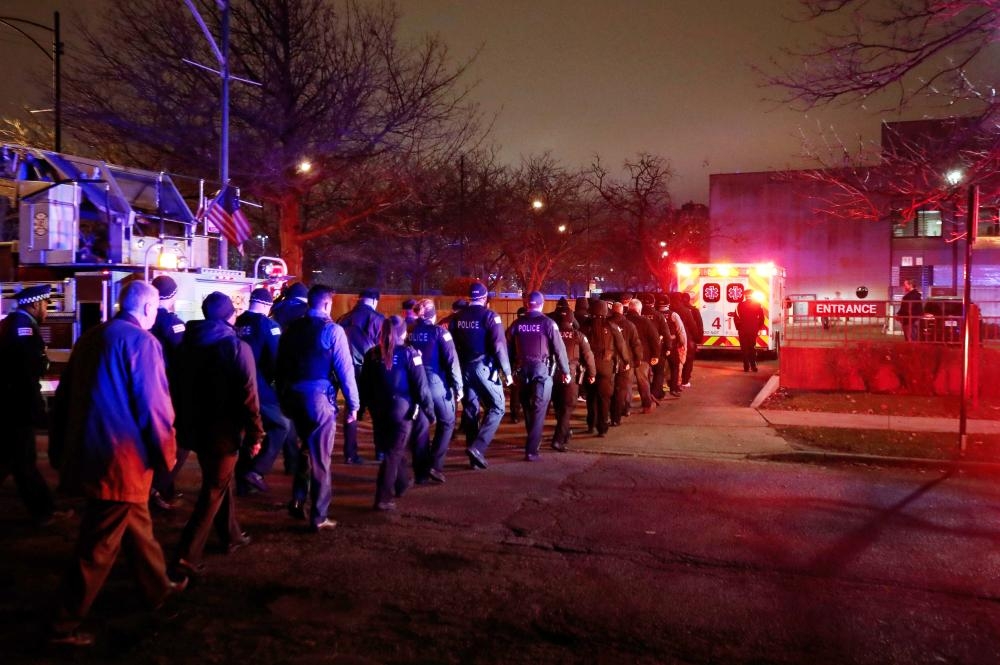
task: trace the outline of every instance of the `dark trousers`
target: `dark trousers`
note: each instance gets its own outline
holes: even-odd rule
[[[666,371],[667,361],[665,357],[660,357],[659,362],[652,366],[651,392],[651,396],[658,400],[663,399],[665,395],[664,386],[666,378]]]
[[[548,376],[526,378],[522,376],[519,394],[519,400],[523,409],[526,433],[525,448],[526,455],[533,455],[538,454],[543,430],[544,422],[552,392],[552,378]]]
[[[744,370],[754,369],[757,367],[756,362],[756,341],[757,335],[756,331],[746,332],[739,332],[739,340]]]
[[[697,349],[697,345],[689,343],[688,345],[686,358],[681,371],[681,383],[684,384],[690,383],[693,371],[693,367]]]
[[[611,371],[609,362],[607,369],[600,367],[602,362],[598,361],[597,377],[594,383],[589,385],[587,390],[588,410],[588,419],[593,413],[593,422],[588,422],[588,426],[592,424],[599,434],[608,432],[612,400],[614,391],[614,375]]]
[[[629,396],[633,372],[630,370],[616,373],[613,380],[613,395],[610,407],[610,420],[612,424],[620,424],[622,418],[628,415],[630,410]]]
[[[485,453],[493,438],[502,420],[505,410],[505,400],[503,388],[498,376],[489,366],[481,363],[474,363],[464,370],[463,376],[465,385],[465,393],[463,397],[463,425],[466,435],[467,447]],[[484,411],[481,422],[479,416],[480,405]]]
[[[554,444],[568,445],[571,435],[571,417],[579,392],[580,386],[575,381],[565,384],[558,380],[553,384],[552,393],[552,400],[554,407],[556,422],[555,429],[551,441]],[[575,369],[570,376],[575,376]]]
[[[652,404],[650,377],[650,366],[648,362],[642,360],[635,368],[636,387],[640,397],[641,404],[643,408],[650,408]]]
[[[52,494],[37,466],[36,436],[32,425],[12,425],[5,440],[0,446],[0,485],[9,474],[13,476],[18,494],[34,521],[44,520],[54,512],[54,503]]]
[[[365,401],[361,401],[355,421],[351,423],[346,422],[346,411],[343,423],[343,452],[344,460],[347,461],[355,458],[359,455],[358,432],[358,424],[362,420],[366,407]],[[361,366],[355,366],[355,377],[356,385],[361,386]]]
[[[311,524],[316,525],[326,520],[332,497],[331,467],[336,427],[336,410],[327,397],[326,387],[319,382],[308,382],[304,385],[299,384],[287,391],[282,399],[308,454],[307,459],[304,454],[300,455],[296,477],[293,487],[293,499],[304,500],[307,484],[311,508]]]
[[[202,473],[202,485],[192,514],[181,535],[177,556],[193,565],[200,564],[210,532],[214,526],[216,533],[224,548],[242,538],[242,532],[237,520],[234,486],[234,472],[237,461],[237,454],[204,453],[198,455]]]
[[[292,421],[283,414],[277,402],[261,402],[260,407],[261,416],[265,433],[260,452],[252,458],[247,453],[241,454],[237,469],[241,474],[251,471],[263,476],[268,474],[272,469],[279,455],[283,453],[289,455],[293,453],[297,446],[297,435]]]
[[[167,597],[169,586],[162,549],[154,537],[152,522],[147,502],[129,503],[89,499],[84,507],[73,561],[65,573],[58,594],[58,609],[54,628],[63,633],[76,628],[88,613],[113,566],[123,545],[130,562],[133,573],[149,605],[155,608]]]
[[[428,384],[434,406],[435,424],[432,438],[429,424],[425,414],[421,413],[420,417],[414,422],[411,435],[413,443],[413,466],[415,475],[418,480],[425,479],[431,469],[442,471],[455,427],[456,419],[456,408],[453,394],[447,390],[441,378],[432,372],[427,373]]]
[[[376,485],[375,503],[388,502],[395,496],[402,496],[409,484],[406,456],[408,444],[410,438],[413,421],[407,419],[403,420],[381,419],[376,420],[373,415],[373,426],[378,450],[384,454],[379,468]]]

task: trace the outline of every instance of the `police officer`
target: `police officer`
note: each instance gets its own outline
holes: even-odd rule
[[[684,305],[682,293],[673,291],[670,295],[670,307],[672,312],[678,315],[683,323],[686,340],[686,349],[681,368],[681,388],[691,388],[691,378],[698,341],[698,328],[691,310]]]
[[[512,382],[509,388],[510,396],[510,423],[517,424],[521,422],[521,414],[522,410],[519,397],[521,384],[519,375],[516,371],[512,377]],[[512,337],[515,325],[527,314],[527,308],[522,306],[517,309],[514,322],[506,329],[505,335],[508,351],[508,358],[512,355],[513,351],[512,344]]]
[[[418,418],[414,427],[414,469],[418,484],[424,477],[439,483],[445,483],[443,467],[455,426],[457,402],[462,399],[463,391],[461,369],[451,333],[436,323],[436,308],[432,299],[418,300],[421,315],[409,337],[409,344],[420,351],[434,408],[435,426],[432,440],[430,436],[429,420],[425,417]]]
[[[551,447],[556,451],[565,452],[572,434],[570,422],[581,384],[593,385],[596,375],[593,354],[587,337],[578,329],[574,315],[564,298],[559,301],[555,310],[549,316],[555,321],[565,346],[570,368],[570,381],[566,381],[558,370],[554,377],[552,396],[556,420],[556,425],[551,442]]]
[[[35,427],[45,425],[46,415],[40,380],[50,365],[39,325],[45,322],[51,290],[48,284],[25,287],[16,295],[17,307],[0,322],[0,420],[8,430],[0,443],[0,484],[10,473],[14,479],[20,497],[36,524],[44,525],[65,514],[55,512],[53,497],[37,466]]]
[[[610,410],[614,389],[614,379],[623,366],[627,367],[628,350],[620,329],[607,319],[608,308],[606,301],[595,300],[590,303],[589,310],[591,316],[583,327],[583,331],[590,343],[595,362],[596,380],[588,388],[588,432],[596,429],[598,438],[606,436],[610,422]]]
[[[303,504],[308,489],[311,502],[311,527],[314,532],[335,528],[336,522],[327,518],[332,496],[331,477],[331,463],[336,425],[335,391],[331,379],[337,380],[345,401],[347,423],[354,423],[359,407],[359,400],[350,348],[344,330],[330,319],[334,290],[324,285],[313,285],[307,297],[309,310],[305,316],[293,321],[282,335],[279,343],[276,378],[279,397],[286,413],[290,415],[300,436],[304,439],[311,465],[308,487],[300,482],[295,483],[289,511],[296,518],[304,517]],[[306,460],[300,457],[300,464],[306,464]]]
[[[655,296],[651,293],[646,292],[639,295],[638,299],[642,304],[641,315],[646,318],[653,324],[660,341],[660,352],[655,363],[651,361],[651,387],[650,392],[653,399],[658,401],[665,398],[665,370],[667,363],[666,358],[670,351],[671,335],[668,322],[662,313],[657,310],[655,303]]]
[[[167,275],[159,275],[152,280],[151,285],[158,290],[159,304],[154,324],[150,331],[161,344],[166,372],[173,400],[177,401],[178,395],[174,394],[177,382],[175,374],[177,353],[185,332],[186,325],[175,313],[178,286],[173,278]],[[176,480],[191,451],[180,447],[177,451],[177,463],[171,471],[159,466],[154,473],[150,501],[151,508],[167,512],[173,509],[181,495],[176,489]]]
[[[744,372],[758,372],[758,367],[756,361],[756,344],[758,335],[764,324],[765,318],[762,305],[754,299],[754,290],[746,289],[743,295],[743,300],[737,305],[734,316],[734,320],[738,333]]]
[[[612,312],[608,320],[620,330],[627,347],[624,363],[620,364],[614,378],[614,394],[610,411],[611,425],[616,426],[620,425],[623,418],[630,416],[632,388],[633,367],[637,358],[642,358],[642,348],[638,332],[635,327],[623,314],[624,306],[622,302],[614,302],[612,306]]]
[[[659,309],[667,321],[670,334],[670,340],[669,347],[666,351],[666,360],[669,368],[668,381],[669,394],[673,397],[678,399],[681,395],[680,370],[686,358],[687,348],[686,330],[680,315],[675,312],[671,311],[671,301],[667,295],[658,295],[656,302]]]
[[[505,410],[503,385],[511,386],[511,373],[501,316],[486,307],[488,292],[482,282],[474,282],[470,287],[470,302],[466,307],[455,313],[450,323],[450,331],[454,339],[463,373],[464,396],[463,401],[463,427],[466,433],[467,454],[472,468],[487,469],[485,453],[503,417]],[[479,417],[480,405],[485,411],[481,423]]]
[[[361,291],[355,307],[338,320],[338,324],[343,328],[348,340],[355,371],[355,381],[359,378],[365,354],[378,343],[385,316],[377,311],[380,292],[370,288]],[[358,453],[358,424],[356,420],[344,425],[344,461],[348,464],[361,464],[365,463]],[[365,406],[362,401],[357,418],[363,417]]]
[[[633,368],[642,408],[642,413],[647,414],[651,412],[654,402],[650,386],[650,368],[658,364],[661,348],[660,336],[652,321],[642,315],[643,307],[641,300],[632,297],[627,306],[628,310],[626,317],[636,328],[640,342],[641,355],[633,357]]]
[[[413,422],[423,417],[434,421],[434,408],[420,352],[415,348],[405,344],[407,333],[405,320],[398,316],[391,316],[383,322],[379,343],[366,353],[361,374],[361,388],[372,414],[373,431],[377,448],[384,453],[377,477],[374,509],[388,512],[397,508],[392,496],[401,497],[409,486],[405,461],[406,447],[411,435]]]
[[[261,417],[266,435],[260,453],[252,458],[245,450],[239,457],[237,477],[237,491],[242,495],[250,487],[262,492],[268,492],[268,486],[264,478],[271,470],[279,454],[283,452],[289,457],[297,457],[297,437],[292,423],[281,411],[273,384],[281,329],[279,324],[268,316],[273,300],[268,288],[258,288],[251,291],[248,310],[239,315],[235,322],[236,335],[248,344],[254,356]]]
[[[273,306],[270,315],[279,325],[283,331],[287,329],[291,322],[305,315],[309,308],[307,302],[308,289],[304,283],[296,282],[287,286],[280,298]]]
[[[555,322],[543,314],[544,295],[537,291],[529,293],[526,314],[512,325],[511,342],[512,356],[520,384],[518,398],[523,408],[526,430],[525,461],[536,461],[540,458],[539,449],[545,417],[552,394],[553,375],[557,370],[564,385],[572,381],[565,345]]]

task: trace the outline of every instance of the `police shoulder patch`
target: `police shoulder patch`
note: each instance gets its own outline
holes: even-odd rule
[[[172,329],[175,334],[183,333],[187,326],[183,323],[177,323],[172,326]]]
[[[450,332],[445,331],[442,336],[443,339],[447,341],[452,341],[453,339],[452,334],[451,336]]]
[[[279,326],[275,325],[275,326],[271,328],[271,335],[273,336],[277,336],[281,335],[281,329]]]
[[[32,327],[19,327],[17,330],[17,336],[32,336],[34,333]]]
[[[495,314],[494,317],[494,322],[497,324],[501,324],[502,322],[502,320],[500,316]]]
[[[422,364],[422,360],[421,356],[418,351],[418,353],[414,354],[412,358],[412,362],[414,366],[421,366]]]

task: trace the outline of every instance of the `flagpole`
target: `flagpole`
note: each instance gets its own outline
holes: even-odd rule
[[[230,0],[221,0],[221,33],[220,37],[221,63],[221,106],[222,115],[221,119],[220,174],[220,182],[224,191],[229,181],[229,104],[230,72],[229,61],[230,23]],[[228,242],[224,235],[220,234],[219,253],[219,269],[228,269]]]

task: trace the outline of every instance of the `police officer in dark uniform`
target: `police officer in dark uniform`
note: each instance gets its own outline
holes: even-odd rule
[[[414,424],[414,467],[417,483],[426,478],[439,483],[445,483],[444,464],[454,430],[456,417],[456,405],[463,395],[463,389],[461,369],[451,332],[436,324],[436,307],[431,299],[423,299],[417,303],[420,309],[421,315],[408,339],[411,346],[420,351],[434,408],[433,413],[435,420],[434,434],[431,440],[429,420],[422,415]]]
[[[526,429],[525,461],[535,461],[539,459],[539,449],[545,417],[552,394],[553,374],[559,372],[560,380],[564,385],[572,381],[565,345],[555,322],[543,314],[544,296],[536,290],[528,295],[527,313],[512,324],[511,341],[512,360],[521,385],[517,395],[523,409]]]
[[[268,288],[258,288],[251,291],[248,310],[239,315],[234,323],[237,336],[249,345],[255,360],[260,410],[265,436],[260,453],[252,458],[244,449],[239,458],[237,476],[237,491],[242,494],[251,488],[267,493],[268,487],[264,478],[271,470],[279,454],[285,452],[287,457],[297,456],[297,437],[291,421],[281,412],[277,394],[273,386],[278,347],[281,333],[281,326],[268,316],[272,303],[272,296]]]
[[[300,458],[300,464],[311,463],[309,490],[312,508],[310,517],[312,530],[317,532],[335,527],[337,523],[327,517],[332,497],[331,476],[331,463],[336,425],[336,416],[334,380],[338,383],[346,405],[346,422],[353,423],[360,405],[350,348],[344,330],[330,319],[334,290],[324,285],[313,285],[308,294],[309,310],[305,316],[293,321],[282,335],[279,344],[276,377],[279,398],[285,411],[292,419],[299,435],[304,439],[309,457]],[[293,497],[288,510],[296,518],[304,517],[303,508],[307,488],[298,482],[293,487]]]
[[[421,354],[416,348],[405,344],[407,333],[405,320],[398,316],[392,316],[384,320],[378,344],[366,353],[361,374],[360,388],[371,411],[376,447],[384,453],[377,477],[374,509],[388,512],[397,508],[392,496],[401,497],[410,486],[405,461],[406,447],[411,438],[413,422],[424,417],[433,422],[434,409]]]
[[[163,351],[164,363],[174,402],[178,401],[178,396],[172,392],[176,389],[177,379],[175,375],[177,354],[187,325],[175,314],[176,299],[178,287],[174,279],[167,275],[159,275],[150,282],[159,292],[159,305],[154,326],[149,330],[160,343]],[[150,501],[151,508],[163,511],[173,510],[181,494],[176,491],[175,482],[191,451],[178,446],[177,453],[177,463],[171,471],[158,467],[154,473]]]
[[[596,381],[588,387],[588,432],[596,429],[598,438],[606,436],[610,422],[610,411],[614,390],[615,375],[624,367],[628,366],[628,350],[620,329],[607,319],[608,308],[606,301],[596,300],[591,302],[589,308],[591,316],[583,327],[583,331],[590,343],[595,362]]]
[[[365,354],[378,343],[385,316],[377,311],[380,294],[378,290],[369,288],[360,292],[358,300],[354,308],[339,319],[338,324],[343,328],[349,343],[355,370],[355,381],[359,379]],[[358,422],[344,423],[344,461],[348,464],[361,464],[365,463],[358,453]],[[359,419],[363,417],[365,406],[363,400],[357,415]]]
[[[651,322],[660,340],[660,349],[656,363],[651,362],[651,395],[657,402],[665,398],[665,379],[666,357],[669,353],[670,337],[669,325],[665,317],[656,308],[654,294],[646,292],[639,295],[638,299],[642,304],[641,315]]]
[[[309,308],[307,302],[308,289],[303,282],[290,283],[278,301],[274,303],[270,315],[279,325],[283,331],[287,329],[291,322],[305,315]]]
[[[633,369],[644,415],[650,413],[655,402],[651,392],[651,368],[658,364],[661,351],[661,343],[660,336],[652,320],[643,316],[643,306],[641,300],[633,297],[628,304],[626,317],[636,328],[641,344],[641,356],[633,357]]]
[[[575,302],[574,317],[578,325],[582,328],[591,317],[589,309],[589,299],[585,297],[578,297]]]
[[[692,311],[684,305],[683,296],[680,292],[671,292],[670,297],[670,309],[679,316],[685,329],[686,345],[686,355],[681,367],[681,388],[691,388],[691,379],[697,346],[701,338]]]
[[[467,441],[467,454],[472,468],[487,469],[485,453],[505,413],[504,384],[511,386],[511,373],[501,316],[486,307],[488,292],[483,283],[475,282],[470,287],[470,304],[455,313],[450,323],[450,331],[454,339],[463,373],[464,392],[462,421]],[[485,411],[481,423],[479,417],[480,405]]]
[[[586,336],[578,329],[573,312],[569,309],[565,299],[560,299],[555,310],[549,316],[555,321],[566,350],[570,368],[570,381],[566,382],[558,370],[554,377],[552,396],[556,420],[556,425],[551,442],[551,447],[556,451],[565,452],[572,434],[570,422],[581,384],[592,385],[596,377],[593,354]]]
[[[512,377],[512,382],[509,388],[510,396],[510,421],[515,424],[520,423],[522,410],[519,397],[520,393],[520,377],[516,371]],[[527,308],[523,306],[517,309],[515,319],[507,329],[505,333],[505,337],[507,344],[509,357],[513,353],[512,346],[512,336],[514,328],[519,320],[523,318],[527,312]]]
[[[35,426],[44,426],[46,419],[45,405],[42,397],[40,379],[50,367],[39,325],[45,322],[51,290],[48,284],[26,287],[17,294],[17,308],[0,321],[0,420],[8,430],[0,441],[0,484],[9,475],[13,475],[19,496],[36,524],[43,525],[65,514],[56,512],[52,495],[37,466]]]
[[[611,405],[611,425],[616,426],[620,425],[623,418],[630,416],[631,404],[633,368],[637,360],[642,358],[642,348],[639,334],[634,325],[624,315],[624,304],[616,301],[612,306],[613,313],[609,317],[609,321],[620,329],[628,350],[625,363],[619,366],[614,382],[615,392]]]

